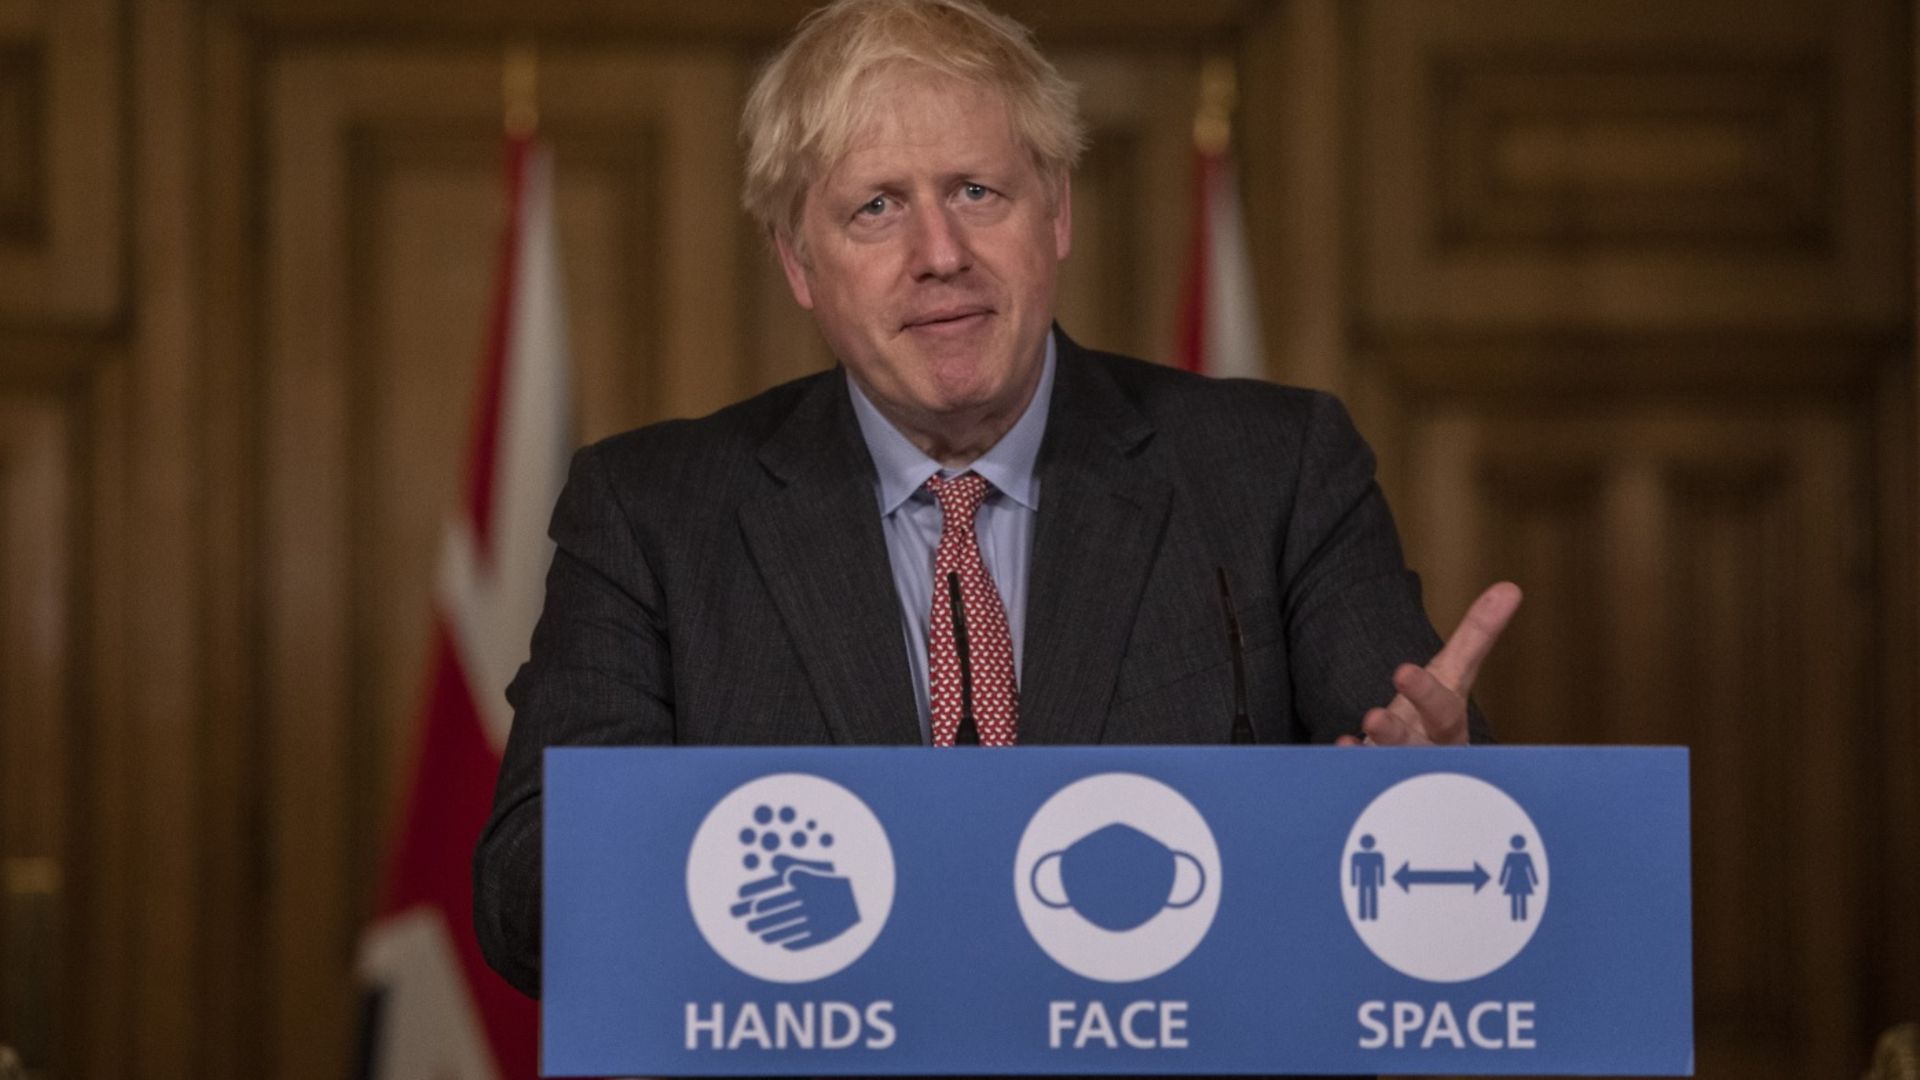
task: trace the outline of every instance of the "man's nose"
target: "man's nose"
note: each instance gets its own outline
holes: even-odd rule
[[[914,271],[916,277],[940,279],[949,278],[968,269],[971,264],[971,255],[964,231],[945,206],[933,206],[915,215],[914,232]]]

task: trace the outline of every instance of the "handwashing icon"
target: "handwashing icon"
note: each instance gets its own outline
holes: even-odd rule
[[[689,847],[686,882],[688,908],[701,935],[723,960],[748,976],[776,983],[804,983],[834,975],[859,959],[881,934],[891,910],[895,886],[894,856],[883,825],[859,796],[834,781],[806,773],[774,773],[751,780],[723,795],[706,814]]]

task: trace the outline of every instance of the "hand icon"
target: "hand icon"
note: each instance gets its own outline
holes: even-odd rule
[[[742,899],[728,910],[736,917],[748,917],[747,930],[760,936],[763,941],[796,951],[823,944],[841,935],[861,920],[849,879],[836,875],[832,862],[799,859],[781,853],[772,859],[773,875],[746,883],[738,892]]]

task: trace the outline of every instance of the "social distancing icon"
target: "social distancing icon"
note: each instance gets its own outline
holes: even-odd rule
[[[1549,885],[1547,853],[1531,817],[1515,800],[1488,782],[1456,773],[1431,773],[1400,781],[1375,798],[1354,822],[1342,852],[1339,881],[1343,900],[1353,929],[1378,958],[1405,975],[1432,982],[1459,982],[1484,976],[1504,966],[1527,946],[1546,911]]]

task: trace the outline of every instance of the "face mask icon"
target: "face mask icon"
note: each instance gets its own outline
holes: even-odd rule
[[[1184,851],[1173,850],[1142,831],[1117,822],[1088,834],[1068,847],[1045,854],[1034,864],[1028,885],[1039,902],[1053,909],[1071,908],[1092,924],[1113,932],[1125,932],[1140,926],[1164,909],[1181,909],[1196,903],[1207,889],[1206,873],[1198,858]]]

